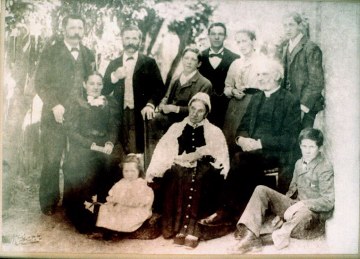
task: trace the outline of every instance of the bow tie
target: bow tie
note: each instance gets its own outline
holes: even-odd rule
[[[105,104],[105,97],[103,95],[96,97],[96,98],[92,96],[87,96],[87,100],[90,106],[96,106],[96,107],[100,106],[104,106]]]
[[[222,58],[223,56],[223,52],[219,53],[215,53],[209,54],[209,58],[215,57]]]
[[[134,57],[128,57],[126,60],[126,61],[133,60],[134,60]]]
[[[71,48],[71,52],[79,52],[79,49],[74,47],[75,48]]]

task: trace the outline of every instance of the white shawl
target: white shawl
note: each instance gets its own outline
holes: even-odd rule
[[[187,116],[183,121],[173,124],[159,141],[155,149],[149,166],[146,173],[147,179],[155,177],[162,177],[167,170],[174,164],[174,161],[178,154],[179,147],[177,138],[181,135],[184,128],[189,121]],[[225,138],[221,130],[206,119],[204,121],[204,136],[206,144],[205,146],[201,147],[203,155],[204,154],[210,155],[215,158],[215,162],[210,164],[219,169],[222,168],[221,173],[226,178],[229,168],[229,154]]]

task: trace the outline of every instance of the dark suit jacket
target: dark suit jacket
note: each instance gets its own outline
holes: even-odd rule
[[[165,93],[165,90],[159,69],[154,59],[139,53],[135,67],[133,77],[134,106],[136,125],[136,136],[137,148],[141,153],[144,149],[144,123],[141,114],[141,110],[145,107],[147,103],[151,103],[156,107]],[[119,67],[123,65],[123,57],[122,55],[109,63],[104,76],[104,87],[101,94],[108,95],[113,93],[118,103],[120,112],[119,117],[123,117],[122,113],[124,105],[124,93],[125,79],[120,80],[114,84],[111,81],[111,73],[115,71]]]
[[[35,77],[35,86],[37,93],[43,101],[43,112],[42,110],[43,119],[50,119],[55,121],[51,110],[53,107],[59,104],[63,105],[65,109],[65,113],[70,107],[71,103],[81,96],[83,87],[82,84],[78,86],[74,86],[75,76],[75,60],[63,41],[57,41],[44,49],[40,58]],[[88,75],[93,70],[95,62],[94,54],[86,47],[80,44],[79,56],[81,56],[83,60],[83,68],[84,76]]]
[[[319,47],[304,36],[294,49],[290,55],[289,60],[286,60],[286,53],[288,52],[289,41],[283,42],[280,47],[281,51],[281,57],[283,61],[285,69],[285,77],[283,81],[283,87],[286,87],[286,79],[288,79],[290,83],[290,92],[300,100],[300,102],[311,110],[316,112],[322,109],[323,106],[321,92],[324,87],[324,74],[322,64],[322,53]],[[287,70],[287,65],[286,61],[289,63],[289,70]]]
[[[210,95],[212,88],[211,82],[203,76],[198,72],[187,82],[183,85],[178,87],[174,87],[175,82],[180,78],[178,77],[174,78],[170,84],[169,88],[167,92],[167,104],[173,104],[181,107],[179,113],[186,117],[188,113],[188,103],[193,96],[198,92],[202,92],[206,93]]]
[[[228,70],[231,64],[235,59],[239,58],[239,55],[236,54],[225,48],[224,49],[223,57],[220,63],[216,69],[213,68],[209,60],[209,55],[210,47],[202,52],[203,57],[202,58],[202,62],[200,67],[199,68],[199,72],[211,82],[213,87],[213,92],[215,92],[219,95],[223,94],[223,92],[225,85],[224,83],[227,75]]]
[[[300,107],[299,103],[293,95],[284,89],[280,88],[277,92],[273,93],[275,100],[273,108],[271,121],[272,125],[271,130],[266,134],[260,137],[263,149],[262,150],[268,154],[278,156],[284,159],[288,159],[287,153],[289,156],[296,143],[300,128]],[[254,138],[254,134],[257,127],[261,122],[258,119],[259,110],[260,106],[266,97],[262,91],[253,95],[245,114],[238,128],[236,136],[240,136]]]

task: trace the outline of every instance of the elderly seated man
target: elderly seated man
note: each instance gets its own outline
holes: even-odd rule
[[[277,249],[281,249],[287,247],[290,242],[290,237],[304,239],[313,238],[324,233],[324,224],[326,219],[331,215],[334,205],[334,193],[333,170],[331,164],[328,162],[320,151],[323,141],[323,135],[320,130],[309,128],[302,130],[299,136],[299,143],[302,155],[302,158],[296,162],[293,177],[288,192],[284,195],[265,186],[257,186],[244,212],[240,218],[237,224],[236,238],[240,240],[236,247],[237,253],[245,253],[261,248],[260,229],[264,221],[267,210],[269,210],[277,216],[271,221],[276,230],[272,232],[272,239],[274,244]]]
[[[279,168],[279,184],[285,191],[290,183],[292,170],[289,165],[294,165],[292,155],[300,129],[300,118],[301,116],[299,103],[293,95],[279,86],[283,75],[283,69],[279,61],[265,57],[259,58],[255,65],[255,70],[257,78],[257,87],[262,91],[253,95],[236,133],[236,143],[239,148],[232,158],[230,170],[227,178],[224,184],[222,195],[222,201],[223,205],[216,213],[200,222],[209,225],[218,224],[226,219],[235,223],[241,214],[250,198],[252,193],[257,185],[266,183],[266,178],[263,171],[275,168]]]

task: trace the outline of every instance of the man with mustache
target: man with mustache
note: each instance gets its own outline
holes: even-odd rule
[[[125,153],[144,153],[144,120],[150,120],[154,118],[155,112],[155,108],[159,103],[165,92],[164,86],[159,69],[154,59],[139,53],[140,46],[142,37],[142,33],[137,26],[131,25],[124,28],[121,33],[124,52],[120,57],[110,62],[106,70],[104,77],[104,87],[101,93],[105,95],[113,94],[118,103],[119,109],[119,140],[124,149]]]
[[[81,44],[81,40],[84,35],[85,20],[79,15],[70,15],[65,17],[62,22],[63,34],[63,40],[53,41],[42,52],[35,76],[35,88],[43,103],[41,122],[41,141],[44,153],[44,158],[40,181],[39,199],[42,212],[47,215],[53,214],[60,198],[59,183],[59,171],[63,154],[66,146],[66,136],[63,124],[64,120],[64,115],[68,112],[72,102],[83,94],[83,88],[82,84],[85,78],[93,69],[95,62],[94,54],[86,47]],[[64,197],[64,203],[66,203],[66,197]]]

